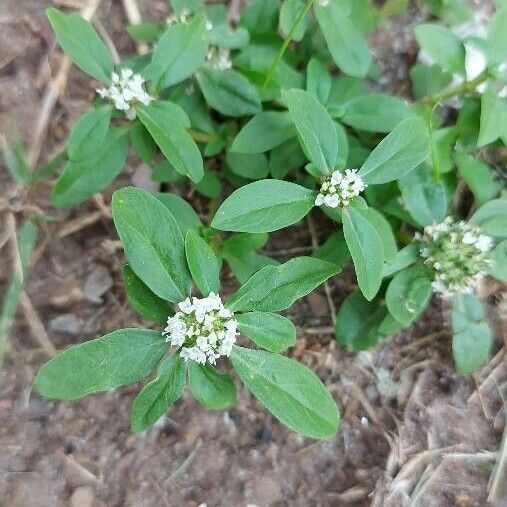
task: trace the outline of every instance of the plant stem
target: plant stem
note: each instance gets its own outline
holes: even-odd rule
[[[429,104],[434,105],[454,96],[473,92],[478,86],[484,82],[490,77],[487,69],[478,76],[472,80],[461,83],[458,85],[450,87],[430,97],[423,98],[418,102],[425,104]]]
[[[278,64],[282,58],[290,43],[293,34],[313,4],[315,0],[308,0],[304,8],[294,22],[285,38],[283,43],[277,55],[272,63],[262,87],[264,91],[271,80],[274,72]]]

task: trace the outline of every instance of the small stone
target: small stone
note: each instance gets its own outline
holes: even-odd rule
[[[72,335],[76,335],[80,333],[81,325],[79,321],[75,315],[70,313],[59,315],[53,318],[49,322],[49,327],[51,331],[64,333]]]
[[[97,265],[86,279],[85,285],[83,291],[85,298],[89,301],[95,303],[103,303],[102,297],[113,285],[113,280],[107,268],[103,265]]]
[[[135,170],[132,176],[132,182],[135,186],[146,190],[150,192],[155,192],[159,191],[160,184],[152,179],[152,168],[146,164],[140,164]]]

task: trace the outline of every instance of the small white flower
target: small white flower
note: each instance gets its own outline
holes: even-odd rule
[[[445,298],[452,298],[455,294],[472,292],[485,273],[491,261],[489,253],[493,245],[492,239],[488,236],[480,233],[478,228],[463,221],[456,222],[452,217],[447,217],[442,223],[429,225],[424,228],[424,234],[417,237],[420,242],[420,254],[427,266],[431,269],[433,276],[432,286],[435,291]]]
[[[219,70],[224,70],[232,68],[232,62],[230,58],[230,54],[229,50],[211,46],[209,50],[207,55],[206,60],[209,63],[215,68]]]
[[[211,31],[213,28],[214,27],[212,22],[208,19],[207,18],[205,25],[206,29],[209,31]]]
[[[139,103],[147,106],[153,99],[144,89],[144,79],[140,74],[136,74],[130,69],[126,68],[121,70],[120,74],[113,72],[109,88],[101,88],[96,90],[101,98],[108,99],[113,103],[116,109],[125,112],[127,119],[132,120],[136,118],[136,112],[132,105]]]
[[[207,363],[214,364],[221,355],[229,356],[238,334],[237,329],[237,321],[233,318],[234,314],[231,310],[225,308],[219,295],[212,292],[205,298],[188,298],[178,304],[179,311],[173,317],[169,317],[164,332],[166,339],[172,346],[181,347],[180,355],[186,361],[194,361],[202,364]]]
[[[348,169],[343,173],[339,171],[335,171],[325,179],[315,200],[315,206],[325,205],[332,208],[345,207],[349,205],[351,199],[359,195],[367,186],[358,174],[356,169]]]

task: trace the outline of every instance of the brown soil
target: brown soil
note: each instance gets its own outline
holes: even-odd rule
[[[505,423],[504,397],[507,378],[503,345],[498,338],[493,361],[477,376],[466,378],[456,375],[449,354],[446,309],[436,300],[417,324],[369,352],[351,355],[337,346],[330,331],[329,309],[323,288],[286,312],[299,328],[298,343],[289,354],[309,365],[323,379],[342,409],[343,421],[337,437],[323,443],[300,437],[280,425],[240,386],[238,405],[229,411],[207,411],[186,395],[151,431],[135,436],[129,430],[129,407],[139,385],[69,403],[55,403],[32,393],[32,378],[47,356],[24,311],[19,311],[10,335],[9,348],[0,371],[0,504],[11,507],[196,506],[205,503],[208,507],[373,505],[378,506],[485,506],[489,480]],[[3,168],[0,172],[0,204],[2,229],[9,213],[20,223],[36,206],[56,220],[41,225],[41,234],[26,291],[54,346],[59,349],[117,328],[147,326],[128,305],[121,283],[122,252],[106,208],[100,216],[101,199],[58,212],[48,205],[49,184],[29,192],[11,182]],[[4,1],[0,7],[0,127],[6,133],[15,121],[29,147],[50,71],[56,69],[61,58],[44,17],[45,0]],[[406,94],[407,67],[415,56],[410,24],[422,14],[415,10],[379,29],[372,39],[382,68],[388,72],[386,87]],[[45,137],[42,159],[62,145],[69,127],[86,108],[94,94],[88,78],[73,67],[65,93],[53,111]],[[127,23],[120,3],[103,0],[98,15],[122,55],[134,49],[121,28]],[[281,250],[312,244],[306,222],[290,231],[273,234],[266,250],[284,260]],[[500,334],[500,317],[506,313],[499,286],[490,283],[483,289],[489,297],[492,322]],[[349,267],[330,286],[338,307],[355,283]],[[138,161],[133,158],[114,188],[132,183],[147,184]],[[161,19],[167,8],[165,0],[139,2],[145,19]],[[5,247],[0,268],[0,292],[4,292],[13,267]],[[315,213],[319,239],[326,238],[328,223]],[[193,204],[204,214],[206,204],[193,197]],[[103,193],[104,202],[109,204],[112,188]],[[231,291],[235,281],[229,276]]]

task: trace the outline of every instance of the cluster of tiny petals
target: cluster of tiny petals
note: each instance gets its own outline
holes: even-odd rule
[[[443,297],[449,298],[459,293],[466,293],[473,292],[476,286],[484,274],[491,261],[490,256],[490,251],[493,245],[492,238],[481,233],[480,229],[463,221],[456,222],[452,217],[447,217],[442,223],[425,226],[423,234],[416,234],[416,239],[420,240],[420,252],[425,264],[433,271],[433,289]]]
[[[219,295],[212,292],[205,298],[188,298],[178,304],[179,311],[173,316],[168,318],[167,325],[163,333],[170,344],[176,347],[181,347],[180,356],[186,361],[193,361],[201,364],[208,363],[214,364],[220,356],[229,356],[238,334],[237,329],[237,322],[234,318],[233,312],[225,308]]]
[[[359,195],[367,186],[361,177],[357,173],[357,169],[348,169],[343,173],[339,171],[334,171],[322,184],[319,193],[316,198],[315,203],[316,206],[325,205],[332,208],[345,207],[349,205],[351,199]]]
[[[215,68],[219,70],[224,70],[232,68],[232,62],[230,58],[230,54],[229,50],[220,48],[219,47],[211,46],[209,50],[207,55],[206,60],[209,63]]]
[[[112,81],[109,88],[103,88],[95,90],[103,98],[110,99],[113,103],[116,109],[124,111],[127,119],[132,120],[136,118],[136,113],[132,105],[136,103],[147,105],[154,99],[144,90],[144,85],[145,79],[140,75],[127,68],[121,70],[120,74],[113,72],[112,77]]]

